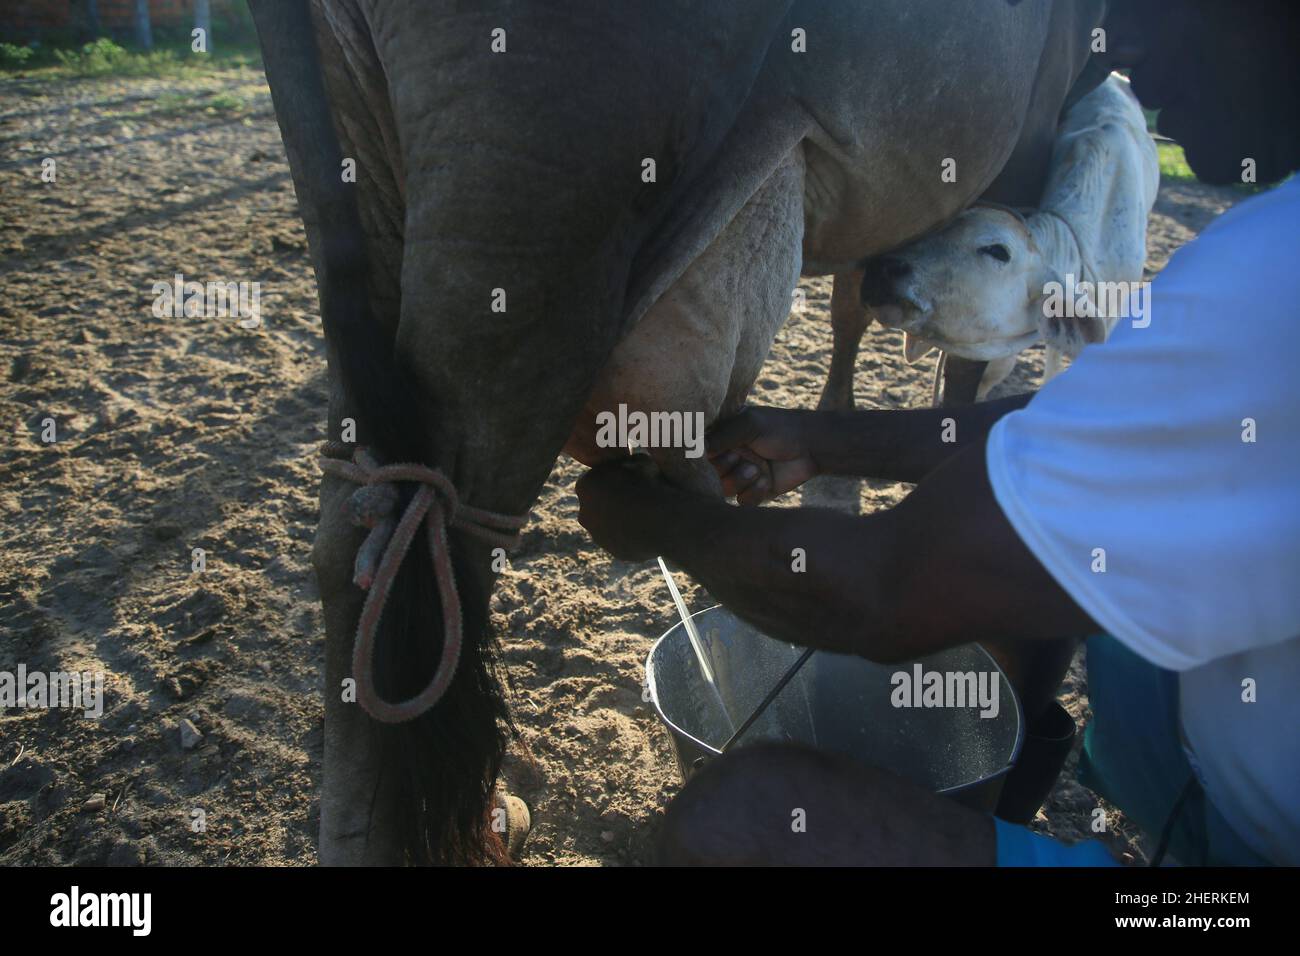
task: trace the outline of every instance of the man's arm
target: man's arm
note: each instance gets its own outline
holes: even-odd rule
[[[818,473],[877,478],[916,483],[954,455],[981,442],[1001,416],[1025,406],[1033,395],[1024,394],[992,402],[949,408],[836,412],[750,408],[716,426],[708,436],[709,452],[730,493],[748,505],[785,492]]]
[[[826,413],[833,417],[819,436],[814,456],[824,473],[917,483],[956,454],[976,445],[982,447],[984,438],[1001,417],[1026,405],[1034,395],[1026,393],[999,400],[957,407]]]
[[[661,554],[683,567],[727,607],[769,635],[792,642],[887,661],[903,660],[976,640],[1081,638],[1097,628],[1038,563],[1003,515],[988,484],[982,438],[940,466],[898,507],[862,518],[822,509],[740,508],[675,489],[638,464],[602,465],[579,479],[580,519],[598,543],[618,556],[634,560]],[[797,549],[802,549],[806,570],[795,571]]]

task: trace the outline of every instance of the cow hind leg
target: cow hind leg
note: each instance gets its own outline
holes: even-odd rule
[[[312,555],[326,623],[325,730],[319,856],[323,865],[371,865],[506,862],[501,833],[490,825],[489,803],[510,729],[509,716],[493,670],[486,604],[490,578],[487,546],[451,535],[451,557],[461,604],[463,644],[454,679],[442,699],[430,710],[399,723],[381,723],[365,712],[359,702],[353,665],[354,641],[365,593],[353,583],[354,560],[365,533],[351,524],[347,504],[357,486],[327,475],[321,485],[321,516]],[[444,633],[432,562],[422,533],[405,556],[381,618],[375,653],[375,690],[384,701],[402,701],[418,695],[436,670]],[[337,434],[338,412],[331,412],[331,433]]]
[[[337,140],[314,37],[316,33],[306,0],[281,0],[251,5],[314,262],[330,361],[331,399],[328,434],[337,440],[344,415],[359,423],[359,441],[392,461],[420,461],[426,436],[410,420],[410,391],[392,360],[392,343],[367,292],[366,232],[354,192],[341,182],[338,172],[343,150]],[[324,748],[319,857],[324,864],[388,864],[431,859],[430,843],[444,847],[484,841],[464,837],[482,828],[463,823],[474,811],[475,798],[464,789],[440,801],[422,801],[426,814],[449,822],[436,840],[415,840],[400,811],[406,782],[400,774],[384,773],[395,736],[409,731],[379,726],[362,709],[351,686],[353,637],[364,595],[352,582],[352,565],[362,534],[349,523],[342,510],[353,486],[328,476],[321,484],[321,515],[312,555],[326,622],[326,676]],[[410,626],[421,586],[417,559],[399,575],[382,628],[385,638]],[[471,634],[465,671],[481,667],[476,637]],[[486,766],[498,760],[499,746],[487,752]],[[426,628],[420,636],[427,647],[435,635]],[[448,699],[464,696],[454,685]]]
[[[592,152],[590,129],[617,130],[629,113],[611,101],[609,116],[578,113],[569,131],[550,124],[545,142],[516,140],[518,147],[468,151],[464,131],[504,117],[545,113],[561,123],[570,115],[555,111],[550,84],[537,85],[530,58],[491,58],[492,83],[482,84],[484,65],[449,72],[438,88],[446,108],[430,112],[422,85],[411,80],[443,51],[463,60],[462,42],[437,9],[415,4],[415,25],[391,30],[391,8],[369,8],[370,39],[340,45],[364,61],[371,42],[382,72],[360,66],[361,80],[327,73],[336,102],[348,105],[345,129],[356,128],[372,105],[392,106],[379,129],[403,129],[397,160],[366,162],[366,184],[390,177],[399,188],[360,194],[374,281],[322,283],[322,311],[338,326],[340,296],[348,288],[382,293],[398,320],[367,327],[359,319],[329,338],[331,366],[340,365],[349,409],[358,405],[360,439],[390,461],[413,461],[443,471],[462,503],[501,514],[524,515],[535,500],[621,335],[632,263],[646,228],[630,212],[645,194],[644,183],[620,153]],[[456,677],[436,707],[402,724],[380,724],[340,695],[340,683],[349,676],[353,633],[362,594],[349,580],[359,535],[324,513],[315,556],[328,622],[327,727],[321,856],[327,862],[474,863],[498,858],[499,841],[485,824],[510,725],[502,693],[491,663],[488,603],[497,565],[491,545],[452,531],[451,553],[465,634]],[[717,413],[750,384],[788,307],[802,240],[802,162],[797,153],[781,166],[780,202],[760,197],[742,234],[752,253],[740,259],[757,271],[752,250],[783,248],[789,273],[773,279],[784,308],[759,307],[765,335],[758,357],[721,338],[694,351],[661,339],[658,349],[690,357],[729,354],[732,360],[710,400],[653,407]],[[376,649],[376,690],[386,702],[408,699],[428,684],[443,642],[442,612],[426,547],[415,546],[408,553],[384,612]],[[384,224],[400,221],[400,296],[393,298]],[[735,315],[749,314],[748,287],[760,273],[722,272],[741,279],[714,297],[733,296]],[[686,459],[676,448],[683,484],[708,478],[704,458]],[[337,507],[349,486],[325,483],[323,510]],[[584,59],[570,80],[576,85],[597,68]],[[695,313],[700,322],[726,314],[714,303]],[[346,29],[355,21],[335,16],[329,28]],[[646,122],[637,118],[626,134],[641,135]],[[367,397],[394,391],[386,406]],[[330,434],[337,439],[339,419],[332,408]],[[748,183],[732,176],[725,183],[736,190]],[[354,87],[373,93],[357,103]],[[346,143],[346,156],[367,144]],[[395,216],[385,200],[402,203]],[[356,362],[361,349],[374,361]]]
[[[860,302],[860,293],[863,277],[862,270],[852,270],[834,275],[831,308],[833,350],[830,371],[818,404],[818,409],[835,410],[848,410],[854,408],[854,388],[855,368],[861,339],[872,320],[872,316]]]
[[[319,861],[324,865],[391,864],[403,860],[401,842],[389,814],[374,815],[373,808],[390,806],[394,798],[391,780],[381,789],[382,750],[378,730],[348,692],[347,682],[352,678],[352,642],[364,594],[351,583],[353,558],[362,538],[343,517],[343,509],[354,488],[336,478],[325,477],[321,490],[321,518],[311,556],[322,601],[326,627],[325,728],[319,847]]]

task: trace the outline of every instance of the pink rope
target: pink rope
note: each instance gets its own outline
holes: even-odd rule
[[[507,548],[514,547],[527,518],[503,515],[461,503],[452,482],[439,470],[412,463],[379,465],[365,449],[357,448],[350,461],[340,460],[352,447],[331,440],[321,448],[321,471],[362,486],[413,481],[421,486],[405,509],[384,549],[372,581],[357,581],[368,590],[358,625],[353,655],[353,674],[357,684],[357,701],[372,718],[388,724],[412,720],[436,705],[453,681],[464,641],[460,600],[448,547],[448,525],[489,543]],[[442,607],[444,634],[441,658],[428,685],[414,697],[395,703],[381,699],[374,685],[374,652],[379,623],[395,577],[421,525],[424,525]],[[387,522],[373,528],[371,534],[388,534]]]

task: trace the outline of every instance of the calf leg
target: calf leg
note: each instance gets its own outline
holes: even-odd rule
[[[1062,371],[1063,357],[1061,351],[1056,347],[1050,344],[1045,347],[1044,364],[1044,370],[1042,381],[1044,385]]]
[[[1005,380],[1015,367],[1017,356],[1013,355],[990,361],[980,381],[975,401],[983,401],[991,391]]]
[[[965,405],[974,403],[987,363],[982,360],[973,360],[962,358],[949,354],[946,358],[943,371],[943,380],[942,407],[951,407]]]
[[[833,281],[831,312],[833,339],[833,351],[830,371],[818,404],[818,409],[847,410],[854,408],[854,388],[855,366],[861,339],[872,320],[872,315],[860,302],[860,291],[863,279],[863,270],[852,270],[835,274]]]

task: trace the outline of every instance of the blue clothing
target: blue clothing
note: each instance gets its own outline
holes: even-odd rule
[[[1109,635],[1099,635],[1087,640],[1087,683],[1093,717],[1087,729],[1078,774],[1080,782],[1115,805],[1155,841],[1160,839],[1173,816],[1166,854],[1186,865],[1270,865],[1238,837],[1201,788],[1179,738],[1179,675],[1148,662]],[[1055,839],[997,819],[997,866],[1101,866],[1117,865],[1099,841],[1091,840],[1069,846]]]
[[[1187,791],[1170,831],[1167,853],[1187,865],[1266,865],[1270,863],[1243,843],[1206,795],[1182,745],[1179,730],[1179,675],[1146,661],[1111,636],[1101,635],[1089,639],[1086,646],[1088,693],[1094,716],[1086,731],[1079,769],[1079,781],[1117,806],[1153,839],[1160,838],[1180,797]]]
[[[996,830],[998,867],[1079,867],[1119,865],[1098,841],[1090,840],[1068,845],[1051,837],[1031,831],[1027,828],[994,818]]]

